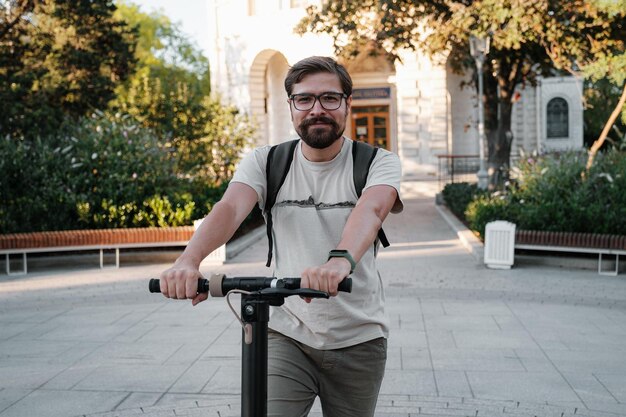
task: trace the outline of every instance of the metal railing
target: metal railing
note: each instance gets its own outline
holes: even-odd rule
[[[439,188],[441,191],[446,184],[458,182],[464,182],[473,183],[477,182],[477,172],[480,166],[480,160],[478,155],[460,155],[447,154],[443,155],[437,155],[438,161],[438,178]]]

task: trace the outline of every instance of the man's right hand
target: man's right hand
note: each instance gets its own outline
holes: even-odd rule
[[[191,299],[194,306],[208,298],[208,293],[198,293],[198,278],[203,277],[196,266],[189,264],[182,263],[180,264],[176,263],[175,265],[160,274],[160,286],[161,292],[166,298],[177,299]]]
[[[199,268],[200,263],[213,249],[217,248],[229,240],[257,202],[258,197],[256,192],[251,186],[241,183],[231,182],[220,201],[214,205],[212,209],[195,232],[185,250],[170,269],[163,272],[160,277],[160,286],[162,294],[167,298],[176,299],[191,299],[193,306],[209,298],[207,293],[197,293],[197,280],[202,277]]]

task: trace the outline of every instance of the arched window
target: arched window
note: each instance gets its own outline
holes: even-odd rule
[[[565,138],[569,136],[568,104],[565,99],[557,97],[550,100],[547,105],[547,116],[546,120],[547,124],[547,138]]]

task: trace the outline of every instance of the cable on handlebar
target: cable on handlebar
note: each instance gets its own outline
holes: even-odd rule
[[[252,341],[252,327],[250,323],[244,323],[240,315],[236,312],[231,303],[229,298],[232,293],[249,295],[252,293],[248,291],[234,289],[230,291],[226,294],[226,299],[228,306],[239,322],[244,332],[244,342],[249,345]]]

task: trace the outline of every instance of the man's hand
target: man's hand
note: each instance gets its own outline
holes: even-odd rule
[[[194,306],[208,298],[208,293],[198,293],[198,278],[202,277],[197,267],[188,263],[177,264],[165,271],[160,276],[160,286],[161,292],[165,297],[173,299],[191,299]]]
[[[344,258],[331,258],[324,264],[317,267],[307,268],[301,275],[301,279],[300,288],[308,288],[325,292],[332,296],[336,296],[338,292],[338,286],[340,282],[350,274],[351,266],[349,261]],[[307,303],[311,303],[311,298],[303,298]]]

